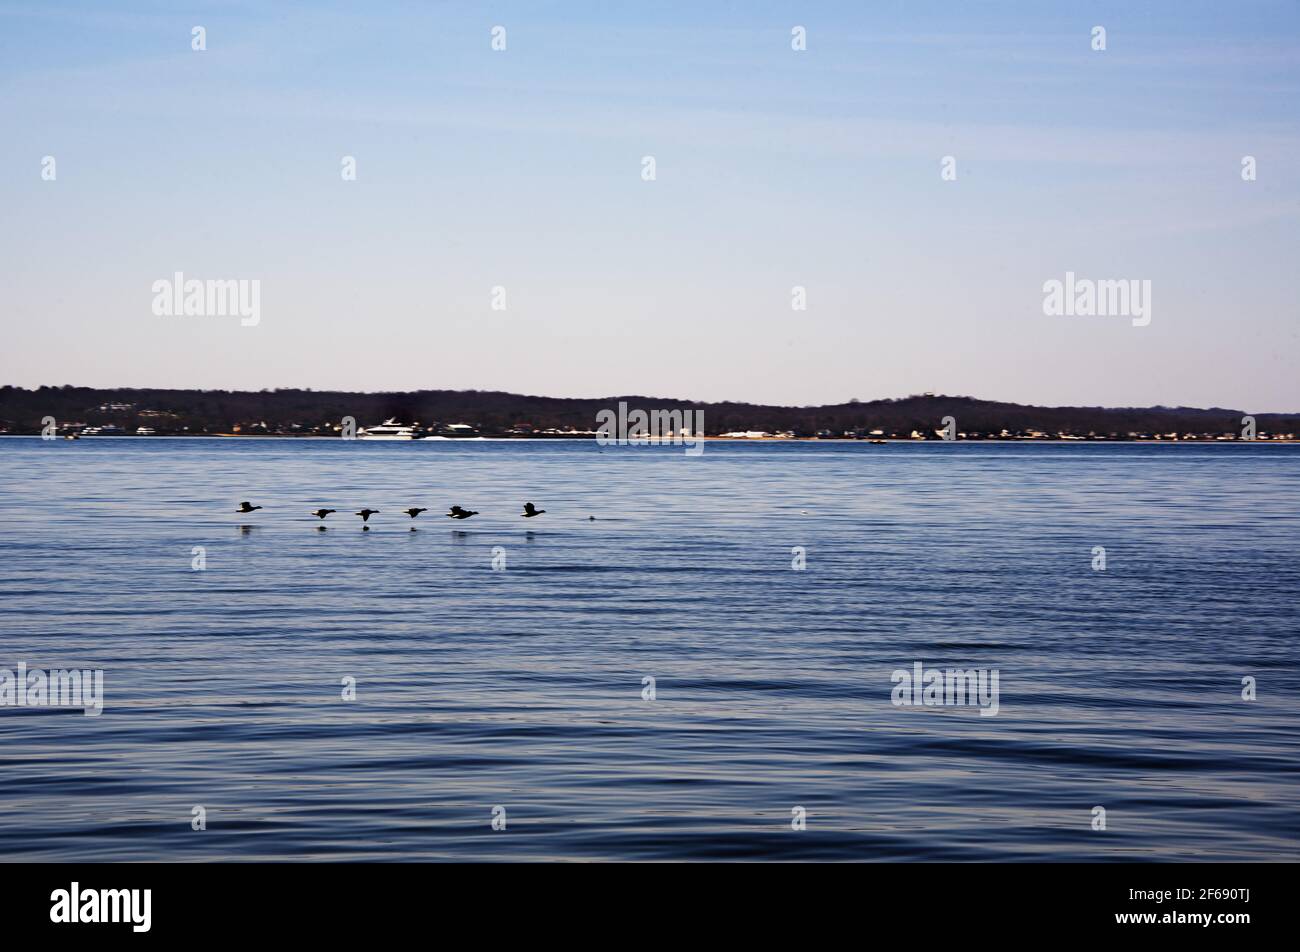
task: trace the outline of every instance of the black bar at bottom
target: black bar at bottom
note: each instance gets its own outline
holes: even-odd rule
[[[620,932],[590,932],[597,928],[680,935],[687,921],[763,934],[767,928],[849,926],[859,935],[931,930],[944,943],[987,937],[1172,936],[1181,941],[1193,935],[1229,942],[1262,927],[1282,925],[1281,903],[1295,870],[1291,866],[1247,864],[1002,865],[986,864],[840,865],[812,870],[804,863],[761,868],[749,863],[702,869],[701,865],[572,865],[541,869],[526,865],[285,864],[123,865],[0,865],[5,884],[0,902],[7,937],[127,940],[255,938],[338,941],[399,934],[430,925],[494,937],[505,931],[604,935],[612,941]]]

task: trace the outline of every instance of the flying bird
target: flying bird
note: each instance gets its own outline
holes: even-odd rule
[[[457,519],[465,519],[477,514],[477,511],[468,511],[457,505],[452,505],[446,516]]]
[[[540,510],[535,507],[533,503],[529,502],[524,504],[524,511],[521,515],[524,517],[529,518],[544,514],[547,510]]]
[[[378,510],[374,510],[367,508],[365,508],[355,513],[363,518],[363,522],[368,522],[369,516],[379,512]]]
[[[314,510],[311,514],[322,520],[328,515],[336,512],[336,510],[330,509],[322,509]]]
[[[252,506],[247,500],[240,503],[240,507],[237,512],[245,514],[262,509],[262,506]]]
[[[421,513],[428,510],[425,508],[412,507],[403,511],[412,519],[416,518]]]

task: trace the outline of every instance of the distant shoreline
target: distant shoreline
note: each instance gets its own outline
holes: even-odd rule
[[[746,437],[702,436],[690,438],[690,442],[761,443],[820,443],[886,445],[940,444],[944,443],[1066,445],[1091,444],[1158,445],[1188,444],[1300,445],[1300,439],[1264,437],[1253,440],[1212,437],[1160,438],[1006,438],[999,437],[942,439],[819,437]],[[157,434],[151,435],[117,434],[76,437],[62,435],[46,441],[119,440],[222,440],[354,442],[380,444],[523,442],[595,442],[596,436],[521,436],[453,437],[406,439],[367,439],[363,437],[347,440],[335,436],[284,434],[202,433],[198,434]],[[610,443],[605,445],[649,445],[681,446],[681,441],[651,438],[639,443]],[[39,434],[0,434],[0,438],[42,440]]]
[[[258,392],[64,387],[21,388],[0,385],[0,434],[31,435],[55,430],[57,434],[255,437],[430,436],[450,438],[578,439],[646,433],[661,437],[692,433],[708,439],[867,441],[905,442],[937,440],[944,436],[983,442],[1107,441],[1118,442],[1246,441],[1249,436],[1280,443],[1300,438],[1300,413],[1264,413],[1217,407],[1045,407],[927,393],[900,398],[803,407],[689,401],[657,397],[551,398],[492,391],[433,390],[379,393],[285,389]]]

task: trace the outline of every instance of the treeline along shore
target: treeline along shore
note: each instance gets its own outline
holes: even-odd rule
[[[349,419],[360,432],[389,420],[416,427],[417,435],[535,438],[596,436],[599,415],[623,404],[649,413],[679,411],[688,419],[702,420],[705,436],[843,439],[940,439],[946,429],[960,439],[1098,439],[1103,440],[1238,439],[1295,440],[1300,432],[1300,413],[1281,414],[1222,408],[1152,407],[1141,408],[1043,407],[931,394],[820,406],[790,407],[728,402],[709,403],[631,395],[589,399],[530,396],[493,391],[449,390],[362,393],[292,389],[249,391],[152,389],[106,389],[50,385],[31,389],[0,386],[0,435],[142,435],[341,436]]]

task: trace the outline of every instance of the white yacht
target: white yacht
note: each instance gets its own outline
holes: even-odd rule
[[[477,430],[469,424],[441,424],[436,427],[435,433],[420,438],[424,440],[443,440],[459,438],[482,438],[477,436]]]
[[[391,418],[382,424],[361,430],[358,434],[358,438],[376,440],[413,440],[415,435],[415,427],[399,424],[395,418]]]

